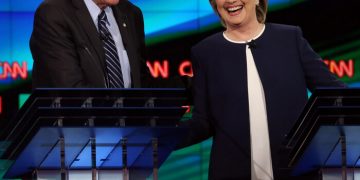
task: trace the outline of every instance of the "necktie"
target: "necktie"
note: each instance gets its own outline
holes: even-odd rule
[[[112,36],[109,31],[109,30],[106,25],[108,22],[107,17],[105,11],[103,11],[99,14],[98,19],[98,27],[101,39],[102,39],[104,45],[107,74],[107,87],[112,88],[122,88],[124,87],[124,83],[122,75],[121,66],[118,55],[116,46]]]

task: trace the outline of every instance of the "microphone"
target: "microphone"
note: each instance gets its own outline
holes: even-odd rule
[[[81,44],[80,46],[84,51],[85,49],[85,51],[90,57],[93,61],[97,61],[97,60],[93,55],[89,49],[86,45],[87,44]],[[106,68],[104,71],[105,76],[104,79],[105,83],[105,87],[108,88],[109,86],[109,81],[108,74],[106,72]],[[100,38],[102,38],[101,35]]]
[[[127,50],[127,42],[126,44],[125,40],[123,40],[123,45],[125,50]]]
[[[256,45],[255,40],[251,40],[251,41],[246,43],[249,47],[251,49],[256,49]]]

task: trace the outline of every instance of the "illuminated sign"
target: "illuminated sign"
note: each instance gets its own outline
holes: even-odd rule
[[[346,76],[350,78],[352,78],[354,75],[355,68],[354,64],[354,60],[351,59],[346,61],[344,60],[337,61],[333,60],[324,60],[324,62],[328,67],[331,72],[335,74],[340,78]],[[158,77],[165,79],[169,78],[170,73],[169,69],[169,60],[164,60],[162,61],[156,60],[152,62],[148,61],[147,60],[147,65],[150,71],[151,75],[155,78],[160,78]],[[193,77],[193,73],[192,66],[190,60],[183,60],[180,64],[178,68],[178,72],[180,76],[186,76]]]
[[[191,106],[187,105],[186,106],[182,106],[182,108],[186,108],[187,109],[185,113],[190,113],[191,111]]]
[[[161,76],[161,78],[168,78],[169,76],[169,61],[167,60],[162,61],[162,63],[161,64],[158,60],[154,60],[156,61],[150,62],[148,60],[147,65],[148,67],[152,76],[155,78],[157,78]]]
[[[147,65],[149,69],[152,76],[152,77],[156,78],[160,78],[158,77],[165,79],[169,78],[170,71],[169,70],[169,60],[164,60],[160,62],[159,60],[156,60],[151,62],[147,61]],[[192,77],[193,75],[193,73],[190,60],[183,60],[180,64],[178,68],[178,72],[180,76],[188,76]]]
[[[27,62],[22,62],[22,64],[21,66],[18,62],[14,62],[11,64],[8,62],[0,62],[0,72],[1,72],[0,76],[0,80],[4,80],[10,77],[15,80],[16,79],[19,77],[22,79],[26,79],[28,76],[27,66]]]
[[[328,66],[330,71],[335,74],[339,77],[341,78],[345,76],[347,76],[351,78],[354,76],[354,60],[351,59],[347,61],[342,60],[338,61],[332,60],[324,60],[324,63]]]
[[[186,76],[193,77],[193,73],[192,66],[191,62],[188,60],[184,60],[186,61],[183,61],[180,65],[178,70],[181,77],[182,76]]]

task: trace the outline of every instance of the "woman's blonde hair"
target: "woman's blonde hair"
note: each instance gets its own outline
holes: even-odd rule
[[[265,23],[267,10],[268,4],[268,0],[259,0],[259,4],[257,5],[256,6],[256,13],[257,19],[259,23]],[[209,0],[210,3],[215,12],[218,14],[221,19],[222,24],[225,26],[225,22],[224,21],[219,14],[217,7],[216,0]]]

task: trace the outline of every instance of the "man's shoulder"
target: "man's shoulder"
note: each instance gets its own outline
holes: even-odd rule
[[[44,0],[40,5],[39,7],[46,8],[58,8],[56,9],[65,8],[69,8],[69,7],[71,4],[71,0]]]
[[[39,6],[36,11],[37,14],[40,14],[39,13],[47,16],[54,17],[64,15],[64,13],[59,14],[59,12],[67,12],[72,9],[73,9],[72,6],[73,8],[72,0],[44,0]]]
[[[136,12],[141,12],[140,8],[135,5],[131,2],[127,0],[123,0],[122,2],[121,0],[117,6],[121,11]]]

